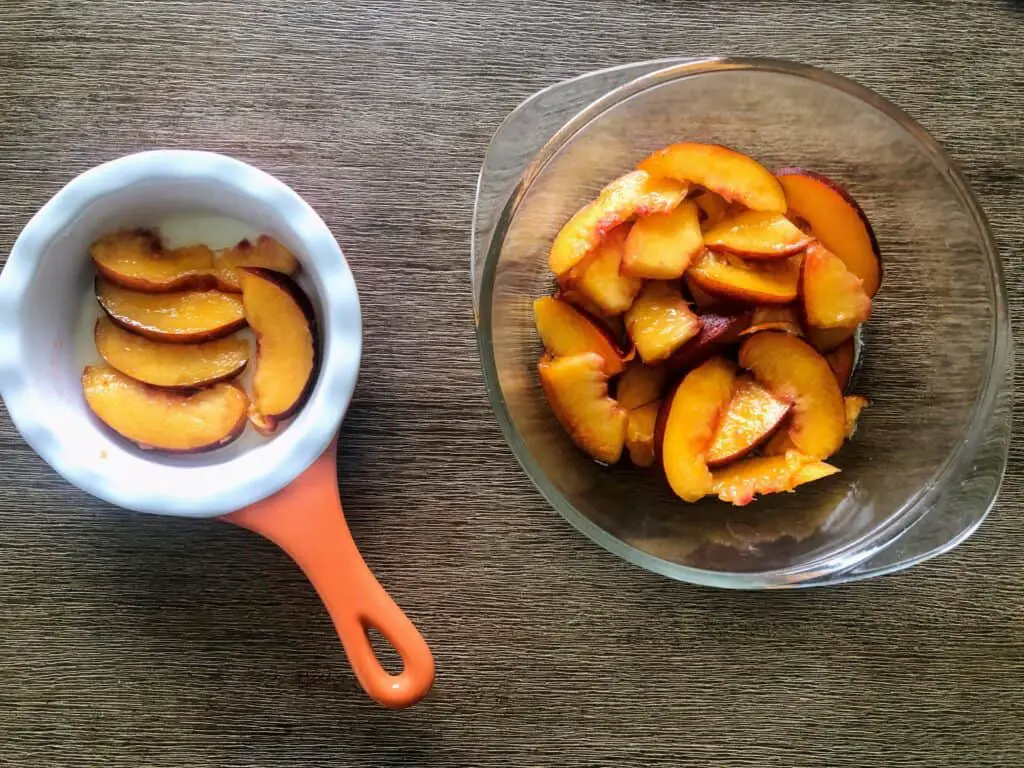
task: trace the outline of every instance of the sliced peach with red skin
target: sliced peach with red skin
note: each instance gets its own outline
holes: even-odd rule
[[[721,500],[740,506],[748,504],[760,495],[781,492],[791,492],[798,486],[839,472],[838,468],[803,455],[795,451],[789,451],[783,455],[748,458],[714,472],[713,492]]]
[[[567,278],[568,287],[577,289],[589,298],[605,315],[616,315],[625,312],[632,304],[643,283],[641,279],[622,274],[621,267],[625,241],[630,225],[624,225],[609,233],[590,255],[573,270]]]
[[[834,374],[825,359],[807,343],[796,337],[782,332],[770,331],[749,336],[741,345],[739,355],[740,366],[746,369],[776,397],[793,405],[788,435],[799,452],[814,459],[823,459],[833,454],[843,443],[845,418],[842,395]]]
[[[840,389],[845,391],[853,372],[856,355],[856,344],[854,338],[849,338],[835,349],[825,354],[825,358],[834,372]]]
[[[258,431],[267,435],[275,432],[282,421],[294,415],[307,399],[315,382],[319,362],[315,314],[310,300],[298,285],[286,275],[267,269],[252,267],[244,267],[239,270],[246,318],[256,337],[257,347],[252,385],[252,401],[249,418]]]
[[[260,235],[254,243],[245,238],[232,247],[218,252],[214,270],[214,274],[221,289],[241,293],[241,278],[238,270],[242,267],[259,267],[292,276],[299,271],[300,263],[293,253],[277,240],[267,235]]]
[[[718,467],[741,458],[754,450],[771,436],[789,413],[792,404],[781,401],[747,375],[741,375],[736,380],[732,397],[713,439],[707,455],[708,467]]]
[[[755,307],[751,314],[750,326],[741,335],[749,335],[768,330],[779,330],[798,336],[803,336],[804,332],[800,322],[800,314],[796,307],[791,305],[771,306]]]
[[[685,197],[689,185],[664,178],[655,178],[642,171],[634,171],[617,178],[602,189],[597,198],[576,212],[562,228],[554,239],[548,259],[549,268],[557,276],[562,277],[584,260],[613,229],[637,216],[644,216],[672,211]]]
[[[621,456],[626,437],[627,413],[608,393],[608,376],[603,358],[596,353],[585,353],[568,357],[554,358],[548,355],[543,356],[538,365],[538,371],[543,390],[554,415],[578,447],[591,457],[605,464],[614,464]]]
[[[625,366],[623,353],[605,327],[568,303],[552,297],[542,297],[534,301],[533,305],[536,327],[546,350],[556,357],[569,356],[586,352],[598,353],[604,360],[607,372],[611,375],[619,374]]]
[[[766,169],[750,157],[721,145],[694,143],[677,143],[654,152],[639,164],[638,168],[656,177],[663,177],[700,185],[731,202],[737,202],[752,210],[785,213],[787,208],[785,196],[778,180]]]
[[[216,253],[204,245],[191,245],[165,250],[158,235],[150,230],[138,229],[118,232],[100,238],[90,247],[90,255],[99,274],[112,283],[131,290],[154,293],[216,289],[237,293],[241,291],[237,269],[241,266],[260,266],[291,275],[298,270],[298,262],[294,255],[275,239],[262,234],[254,244],[245,239],[233,247]]]
[[[632,410],[661,399],[668,380],[668,372],[664,365],[649,366],[639,361],[633,361],[626,369],[618,381],[616,393],[616,399],[621,407],[627,410]]]
[[[214,252],[202,245],[191,246],[165,251],[158,235],[151,230],[137,229],[116,232],[100,238],[90,246],[89,253],[97,272],[108,281],[124,288],[137,291],[157,293],[216,287],[216,279],[210,274],[214,261]]]
[[[638,467],[651,467],[655,462],[655,441],[656,423],[661,405],[660,401],[653,401],[629,412],[627,421],[626,444],[630,457],[631,462]]]
[[[215,449],[231,442],[241,434],[245,426],[248,400],[244,392],[234,384],[222,383],[190,394],[153,387],[136,380],[108,366],[86,366],[82,376],[83,393],[90,410],[111,429],[140,447],[174,453],[196,453]]]
[[[708,190],[703,190],[693,198],[700,211],[700,222],[702,231],[706,231],[716,225],[726,217],[728,213],[729,203],[719,195]]]
[[[663,280],[681,278],[692,260],[702,252],[704,245],[698,215],[697,205],[691,201],[684,201],[670,212],[645,216],[634,223],[625,241],[622,265],[622,271],[633,277]]]
[[[790,214],[807,222],[813,234],[825,248],[837,255],[846,265],[848,269],[860,278],[869,297],[877,293],[882,277],[881,257],[876,238],[865,213],[847,191],[824,175],[799,168],[783,168],[777,174],[787,200]]]
[[[123,328],[151,339],[171,343],[195,343],[223,337],[245,326],[246,322],[243,304],[240,297],[218,291],[189,291],[166,293],[144,293],[126,289],[97,277],[95,291],[100,306],[112,321]]]
[[[845,426],[845,437],[850,440],[856,431],[859,418],[863,410],[870,405],[870,399],[858,395],[844,396]]]
[[[700,333],[701,324],[697,315],[693,313],[677,288],[669,283],[650,280],[644,287],[625,316],[627,332],[642,360],[649,364],[660,362],[671,356],[677,349]]]
[[[800,255],[777,259],[752,261],[730,254],[706,250],[687,272],[687,276],[710,293],[725,296],[741,302],[760,305],[773,304],[789,304],[797,299],[800,279]]]
[[[249,342],[238,335],[196,344],[168,344],[154,341],[122,329],[104,316],[97,321],[94,334],[96,348],[107,364],[119,371],[141,382],[154,386],[177,388],[191,388],[207,386],[234,378],[244,370],[249,358]]]
[[[707,454],[718,426],[732,396],[733,384],[736,374],[735,365],[720,357],[711,359],[689,373],[680,383],[667,402],[660,453],[667,479],[673,491],[684,501],[694,502],[712,492],[713,478],[707,464]]]
[[[727,314],[706,313],[699,316],[701,328],[698,334],[672,354],[665,364],[671,373],[677,374],[686,372],[700,365],[713,356],[722,353],[724,349],[741,339],[741,332],[749,325],[750,313]]]
[[[804,233],[782,214],[749,210],[722,221],[704,233],[704,243],[710,248],[735,254],[750,259],[768,259],[789,256],[802,251],[813,241],[812,237]]]
[[[824,329],[854,327],[867,320],[871,312],[872,303],[863,286],[861,279],[851,272],[837,256],[816,242],[807,248],[804,258],[801,277],[801,292],[806,322],[812,327]]]

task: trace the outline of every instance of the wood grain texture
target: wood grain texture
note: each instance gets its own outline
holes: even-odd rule
[[[883,4],[864,2],[629,2],[625,0],[477,3],[472,0],[183,2],[29,0],[0,8],[0,254],[5,255],[32,213],[69,178],[97,163],[145,147],[190,147],[234,154],[284,179],[320,212],[345,248],[359,284],[365,315],[365,358],[356,398],[345,424],[340,463],[347,511],[366,559],[434,646],[439,672],[435,691],[422,705],[402,713],[381,711],[359,694],[327,619],[310,587],[282,554],[243,531],[219,524],[122,514],[63,483],[18,438],[4,410],[0,412],[0,766],[503,766],[507,765],[1018,766],[1024,763],[1024,451],[1017,445],[996,514],[958,551],[902,575],[843,588],[802,593],[734,594],[681,586],[623,563],[584,540],[551,511],[518,467],[492,418],[477,365],[467,264],[474,182],[489,137],[507,112],[537,88],[593,68],[637,59],[715,53],[774,54],[828,67],[876,89],[918,118],[960,162],[990,218],[1005,264],[1016,326],[1024,328],[1024,275],[1018,253],[1024,237],[1023,9],[1009,0]]]

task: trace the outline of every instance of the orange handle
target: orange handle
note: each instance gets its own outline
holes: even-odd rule
[[[413,705],[426,695],[434,680],[434,661],[428,646],[416,628],[378,582],[365,563],[352,537],[344,517],[338,487],[334,443],[317,461],[291,484],[275,495],[221,518],[262,535],[279,546],[299,565],[318,593],[332,619],[357,679],[371,697],[386,708],[399,708]],[[371,628],[378,630],[397,651],[405,667],[400,674],[392,675],[381,666],[370,643],[367,631]]]

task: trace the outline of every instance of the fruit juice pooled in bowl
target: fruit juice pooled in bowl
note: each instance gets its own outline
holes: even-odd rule
[[[874,234],[860,207],[837,183],[812,171],[787,167],[773,174],[751,157],[718,145],[681,142],[652,153],[635,169],[611,181],[564,225],[552,243],[547,262],[558,283],[554,295],[533,302],[537,329],[545,350],[537,366],[542,388],[555,416],[581,450],[600,463],[613,465],[626,459],[638,467],[661,467],[671,489],[686,503],[710,496],[743,506],[763,494],[788,492],[841,471],[827,460],[852,436],[867,397],[846,393],[858,355],[858,328],[868,320],[881,280],[881,265]]]
[[[95,295],[89,298],[84,327],[91,331],[82,374],[83,395],[92,413],[110,429],[141,449],[171,456],[202,453],[227,446],[249,434],[248,440],[268,439],[303,406],[317,377],[317,319],[306,291],[299,284],[300,262],[276,239],[223,217],[175,216],[154,227],[127,228],[109,232],[92,243],[88,256],[96,270]]]

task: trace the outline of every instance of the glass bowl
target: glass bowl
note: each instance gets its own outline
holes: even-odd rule
[[[775,59],[718,59],[650,61],[591,73],[536,93],[507,118],[492,141],[480,175],[473,226],[472,274],[478,339],[489,396],[509,445],[534,483],[562,516],[601,546],[641,567],[687,582],[720,587],[751,589],[833,584],[899,570],[953,548],[975,530],[994,503],[1006,463],[1010,436],[1012,349],[1002,270],[986,220],[962,175],[926,131],[891,103],[852,81],[818,69]],[[690,506],[674,497],[660,471],[599,466],[576,449],[554,418],[541,391],[535,365],[542,350],[532,319],[531,300],[553,292],[545,254],[561,225],[608,181],[632,168],[651,151],[678,141],[716,142],[750,154],[769,168],[797,165],[825,173],[845,186],[867,212],[879,241],[886,276],[863,334],[862,358],[849,390],[872,398],[853,440],[830,460],[842,473],[789,494],[768,495],[746,508],[731,508],[712,498]]]

